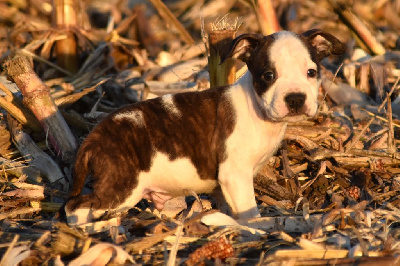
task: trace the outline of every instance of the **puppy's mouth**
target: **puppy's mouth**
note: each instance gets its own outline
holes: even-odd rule
[[[295,115],[291,114],[281,119],[281,121],[286,122],[298,122],[310,119],[311,118],[315,117],[315,115],[311,116],[306,114],[301,114]]]
[[[273,109],[267,110],[266,111],[266,117],[271,120],[275,122],[298,122],[310,119],[316,116],[318,108],[315,108],[315,111],[308,108],[304,108],[306,109],[297,112],[292,110],[292,111],[288,110],[284,113],[279,114],[279,113],[274,111]]]

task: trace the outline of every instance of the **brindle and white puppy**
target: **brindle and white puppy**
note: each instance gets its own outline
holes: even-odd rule
[[[152,200],[158,209],[162,209],[165,201],[175,196],[188,194],[192,191],[199,193],[211,193],[221,191],[234,217],[241,219],[260,216],[255,199],[253,185],[253,176],[274,153],[280,144],[288,121],[296,121],[315,116],[318,108],[317,95],[320,84],[319,63],[325,57],[331,54],[337,55],[344,53],[344,46],[333,35],[317,30],[311,30],[299,35],[284,31],[267,36],[245,34],[237,37],[222,55],[222,61],[232,56],[246,62],[249,71],[233,85],[199,92],[191,92],[165,96],[124,107],[110,115],[94,128],[83,143],[78,152],[74,169],[74,181],[71,197],[65,207],[68,224],[75,225],[89,222],[100,217],[108,211],[119,212],[132,208],[143,198]],[[94,182],[93,192],[85,195],[80,194],[89,173]]]

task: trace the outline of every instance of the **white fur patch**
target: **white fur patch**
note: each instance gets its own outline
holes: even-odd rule
[[[277,80],[275,82],[262,97],[265,104],[265,108],[269,117],[273,120],[279,121],[284,120],[289,111],[284,100],[286,95],[290,93],[302,93],[306,95],[305,107],[306,111],[303,116],[314,116],[318,108],[317,99],[318,88],[321,82],[315,78],[308,78],[307,73],[309,69],[317,69],[316,63],[312,61],[311,56],[307,48],[296,35],[290,32],[280,32],[276,41],[270,46],[269,55],[271,62],[275,68],[277,76]],[[299,116],[298,118],[304,119],[304,117]],[[295,117],[285,119],[296,119]]]
[[[67,222],[69,225],[74,225],[87,223],[93,220],[93,215],[91,215],[91,210],[87,208],[79,208],[72,212],[68,212],[67,208],[66,210]]]
[[[252,85],[252,75],[248,72],[230,89],[230,98],[236,110],[236,121],[234,131],[228,138],[226,144],[228,157],[236,156],[240,157],[243,164],[247,160],[249,165],[253,167],[254,173],[258,170],[257,166],[263,163],[263,160],[272,156],[278,148],[283,138],[286,127],[286,122],[274,122],[262,119],[262,112],[258,104],[257,96]]]
[[[136,110],[135,111],[125,112],[116,114],[114,117],[114,119],[119,120],[124,119],[128,119],[134,122],[136,125],[141,126],[145,126],[145,123],[142,111]]]
[[[93,219],[97,219],[98,218],[106,212],[108,210],[95,210],[87,208],[79,208],[74,211],[70,212],[66,209],[65,208],[67,218],[67,222],[70,226],[79,225],[85,224],[93,221]]]
[[[162,103],[165,108],[172,113],[178,116],[181,116],[181,112],[176,106],[174,102],[174,99],[172,94],[168,94],[161,97]]]
[[[267,159],[273,155],[279,146],[283,137],[286,127],[286,122],[273,122],[263,119],[262,110],[260,110],[259,99],[254,90],[252,83],[252,75],[248,72],[239,79],[239,81],[229,90],[229,97],[236,111],[236,123],[233,131],[226,141],[226,147],[227,159],[219,166],[219,179],[222,191],[235,216],[239,218],[246,218],[260,216],[255,201],[253,183],[253,176],[259,169]]]
[[[181,158],[171,161],[165,153],[157,152],[152,161],[151,171],[139,173],[138,180],[138,186],[126,200],[118,207],[118,211],[122,210],[126,210],[133,207],[147,193],[153,192],[166,195],[165,199],[170,198],[166,196],[174,197],[184,195],[190,195],[192,191],[199,193],[210,193],[216,187],[218,183],[216,180],[212,179],[203,180],[198,176],[196,168],[188,158]]]

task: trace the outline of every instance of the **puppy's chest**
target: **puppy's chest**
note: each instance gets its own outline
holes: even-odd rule
[[[250,164],[256,166],[263,163],[275,153],[279,147],[283,139],[286,127],[286,123],[273,123],[264,121],[258,125],[251,122],[244,123],[236,130],[232,134],[231,138],[227,142],[228,157],[233,156],[240,156]]]
[[[235,157],[239,156],[249,163],[255,166],[263,162],[274,154],[278,148],[284,136],[287,124],[284,122],[272,122],[264,119],[256,107],[247,101],[241,99],[237,96],[234,101],[237,117],[235,126],[231,136],[227,139],[226,143],[227,157]]]

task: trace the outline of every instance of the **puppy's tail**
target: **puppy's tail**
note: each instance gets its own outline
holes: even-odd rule
[[[87,176],[89,171],[89,162],[91,155],[91,151],[86,149],[83,147],[81,147],[78,152],[75,163],[74,167],[73,176],[73,184],[72,189],[69,196],[74,197],[80,195],[83,189],[85,182]]]

